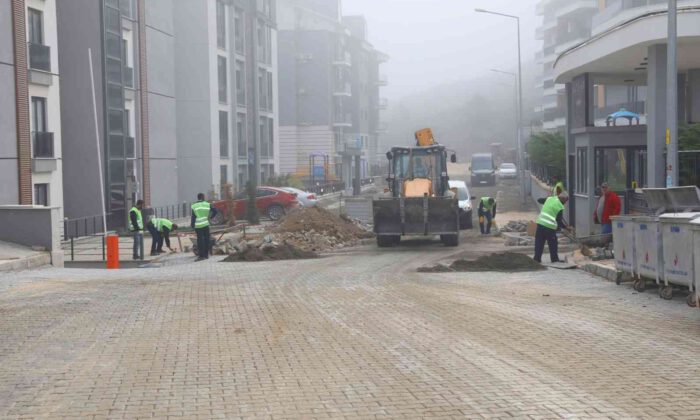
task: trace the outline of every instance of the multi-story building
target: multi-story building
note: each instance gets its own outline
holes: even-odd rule
[[[379,99],[379,86],[385,83],[378,73],[379,63],[386,59],[385,55],[377,52],[367,40],[365,20],[360,17],[341,18],[341,5],[339,0],[292,0],[280,5],[279,9],[280,117],[280,172],[310,175],[310,157],[323,156],[328,163],[328,173],[343,179],[348,186],[355,173],[353,167],[359,163],[361,176],[368,174],[371,160],[376,153],[379,124],[379,113],[382,103]]]
[[[0,92],[0,147],[0,204],[42,205],[62,208],[63,204],[61,128],[61,114],[58,49],[55,0],[13,0],[0,3]]]
[[[599,0],[540,0],[536,7],[537,14],[542,16],[542,25],[536,29],[536,38],[543,41],[542,50],[536,54],[536,65],[541,67],[541,75],[538,79],[535,87],[539,95],[541,91],[541,101],[536,101],[535,114],[542,119],[542,129],[550,131],[562,131],[565,126],[565,96],[564,85],[555,83],[553,75],[553,64],[558,54],[589,38],[591,34],[591,18],[598,8]]]
[[[102,214],[101,192],[103,187],[108,228],[117,229],[125,227],[127,211],[137,199],[144,199],[148,205],[162,205],[177,202],[176,154],[177,150],[174,133],[175,111],[173,65],[173,30],[172,11],[166,3],[148,2],[141,0],[57,1],[59,51],[58,60],[66,76],[62,81],[61,93],[64,160],[64,198],[67,218],[80,218]],[[93,59],[91,70],[88,51]],[[95,95],[93,108],[93,87]]]
[[[279,146],[276,140],[278,133],[277,65],[275,15],[275,2],[271,0],[206,0],[206,1],[174,1],[176,90],[177,103],[178,182],[180,199],[192,198],[199,192],[209,192],[214,195],[220,194],[223,185],[230,184],[241,190],[249,179],[259,184],[276,173]]]
[[[566,86],[567,185],[573,198],[568,207],[578,232],[585,235],[596,230],[591,220],[597,198],[596,187],[605,181],[621,196],[638,187],[662,187],[666,185],[666,150],[667,40],[668,2],[660,0],[620,0],[595,3],[599,6],[591,20],[591,37],[559,53],[553,65],[553,81]],[[700,0],[680,0],[678,4],[678,124],[682,126],[700,123],[700,16]],[[688,162],[680,157],[681,183],[696,184],[695,155],[690,153]],[[614,119],[621,107],[634,113],[622,113],[630,118]]]

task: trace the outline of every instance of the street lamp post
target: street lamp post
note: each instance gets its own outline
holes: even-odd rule
[[[515,131],[516,145],[518,140],[519,126],[519,112],[518,105],[519,107],[518,100],[518,89],[517,74],[512,72],[505,71],[496,69],[489,69],[493,72],[508,75],[513,77],[514,99],[515,105],[514,103],[515,115]],[[518,156],[516,156],[516,160],[521,158]],[[519,153],[519,150],[516,152]]]
[[[677,77],[677,0],[669,0],[668,9],[668,37],[667,60],[667,115],[666,146],[667,144],[666,163],[666,187],[678,186],[678,109],[677,98],[678,92]]]
[[[525,193],[525,180],[523,164],[524,161],[523,156],[522,133],[522,76],[521,53],[520,24],[520,20],[518,16],[477,8],[474,12],[491,14],[514,19],[515,19],[517,27],[518,64],[518,84],[518,115],[517,138],[518,165],[520,176],[520,196],[522,204],[526,202]]]

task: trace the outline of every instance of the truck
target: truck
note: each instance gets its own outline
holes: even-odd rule
[[[459,212],[457,195],[449,188],[447,166],[448,149],[434,140],[430,128],[416,131],[416,146],[396,146],[385,154],[389,162],[388,185],[388,195],[373,200],[373,222],[378,247],[388,247],[399,244],[402,236],[429,236],[438,235],[445,246],[459,246]],[[456,162],[456,155],[451,151],[451,162]]]

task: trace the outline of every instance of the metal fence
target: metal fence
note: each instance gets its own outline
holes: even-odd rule
[[[144,216],[151,216],[159,218],[165,218],[173,220],[176,219],[187,218],[191,216],[191,207],[192,203],[183,202],[183,203],[150,208],[144,209]]]
[[[549,185],[553,185],[557,182],[565,182],[564,171],[560,168],[550,165],[540,165],[532,163],[530,165],[530,172],[539,180]]]
[[[72,219],[64,218],[63,229],[63,237],[65,241],[67,241],[72,238],[77,238],[104,234],[104,230],[103,215],[96,215],[94,216],[90,216]],[[107,213],[108,218],[112,213]]]

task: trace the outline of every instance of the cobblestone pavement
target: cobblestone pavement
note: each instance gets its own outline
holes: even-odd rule
[[[682,300],[663,301],[651,293],[635,294],[629,286],[616,286],[574,270],[516,274],[475,273],[418,274],[415,267],[437,261],[452,251],[435,244],[423,247],[409,245],[384,251],[369,247],[316,260],[269,263],[201,263],[114,272],[68,269],[51,269],[3,275],[0,281],[0,418],[34,417],[61,418],[124,418],[181,416],[207,418],[427,418],[700,418],[700,312],[686,307]]]

